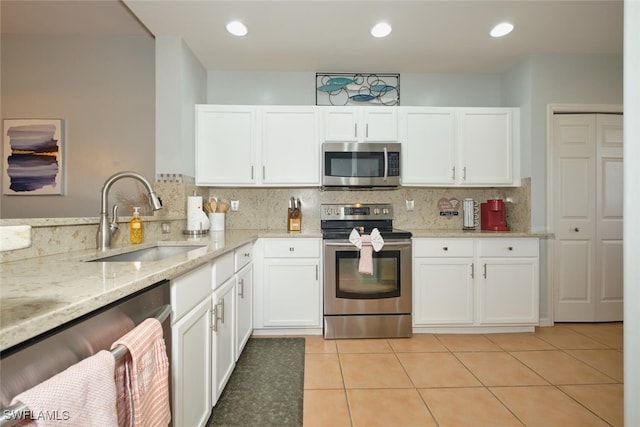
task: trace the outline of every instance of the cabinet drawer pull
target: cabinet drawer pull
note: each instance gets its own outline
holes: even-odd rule
[[[244,253],[243,255],[247,258],[251,257],[250,256],[250,253]]]
[[[444,252],[445,251],[448,251],[448,246],[447,248],[446,246],[442,248]]]
[[[575,228],[574,229],[575,232],[579,232],[579,228],[577,227]]]
[[[509,251],[513,251],[513,247],[511,246],[509,246],[508,249]]]
[[[290,247],[289,250],[290,252],[294,252],[295,250],[295,248],[294,247]]]

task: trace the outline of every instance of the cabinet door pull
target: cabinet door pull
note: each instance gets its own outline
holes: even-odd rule
[[[254,178],[254,167],[252,164],[251,169],[251,180],[255,179]]]
[[[463,168],[463,180],[466,180],[466,168],[467,170],[466,166],[464,167]]]
[[[214,304],[214,305],[211,311],[212,316],[211,321],[212,323],[211,328],[214,332],[217,331],[217,305]]]
[[[238,283],[240,287],[240,290],[238,294],[241,298],[244,298],[244,279],[240,279]]]
[[[354,126],[354,137],[357,137],[357,123],[355,123]]]
[[[216,311],[220,316],[216,316],[216,324],[219,319],[223,325],[224,323],[224,299],[220,299],[216,305]],[[217,307],[219,307],[219,311],[217,308]]]
[[[262,178],[264,181],[265,177],[265,167],[263,164],[262,171]]]
[[[486,262],[483,266],[483,276],[486,280],[487,276],[487,266]]]
[[[366,125],[366,130],[365,135],[368,139],[369,134],[368,136],[368,122]]]
[[[319,268],[317,264],[315,267],[316,277],[316,282],[319,278]]]
[[[452,168],[452,179],[455,180],[456,176],[456,169],[454,165]]]
[[[471,278],[473,279],[475,275],[474,268],[474,263],[473,263],[470,265],[471,269]]]

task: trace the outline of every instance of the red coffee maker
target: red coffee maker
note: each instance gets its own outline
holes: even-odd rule
[[[506,207],[502,199],[490,199],[485,203],[481,203],[481,230],[500,231],[509,231],[506,220]]]

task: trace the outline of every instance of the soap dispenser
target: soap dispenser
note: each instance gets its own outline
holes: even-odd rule
[[[143,242],[143,224],[139,212],[140,207],[134,207],[133,217],[130,222],[130,244],[139,244]]]

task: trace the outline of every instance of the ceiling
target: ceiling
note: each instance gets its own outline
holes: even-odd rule
[[[504,71],[529,54],[551,53],[564,54],[580,53],[623,54],[623,0],[570,0],[564,1],[520,0],[516,1],[452,0],[375,1],[365,0],[292,0],[286,1],[250,0],[122,0],[135,16],[134,18],[118,0],[98,1],[14,1],[2,0],[2,33],[37,31],[92,33],[145,33],[141,23],[155,36],[180,36],[208,70],[245,71],[389,72],[398,73],[490,73]],[[504,38],[494,39],[487,35],[493,25],[507,20],[515,25],[515,30]],[[371,37],[368,30],[381,19],[392,25],[393,33],[382,40]],[[232,36],[225,31],[226,22],[238,19],[249,27],[249,34],[241,38]]]

